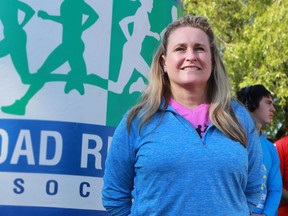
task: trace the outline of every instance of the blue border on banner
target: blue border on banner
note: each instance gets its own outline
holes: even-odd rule
[[[69,122],[63,122],[35,120],[1,119],[0,122],[0,172],[13,174],[20,176],[17,180],[13,185],[14,189],[11,193],[20,194],[24,192],[24,181],[21,177],[20,172],[26,175],[33,174],[49,174],[53,175],[70,176],[97,177],[102,178],[104,174],[105,164],[110,142],[111,142],[115,128],[97,125]],[[25,206],[19,206],[10,199],[8,206],[4,201],[0,207],[0,216],[26,216],[39,215],[44,216],[48,215],[71,216],[93,216],[91,215],[104,216],[108,214],[104,211],[99,210],[77,209],[72,209],[68,208],[50,207],[42,207],[37,205]],[[11,185],[11,182],[7,182],[7,185]],[[33,199],[30,203],[33,204]]]
[[[0,171],[9,172],[41,173],[54,174],[61,174],[99,177],[103,177],[105,162],[107,156],[109,141],[111,141],[115,128],[90,124],[67,122],[58,122],[50,121],[30,120],[0,119],[0,153],[2,151],[0,158],[1,164]],[[45,164],[41,164],[40,155],[40,150],[42,145],[42,158],[43,156],[43,146],[44,144],[46,151],[44,155],[44,160],[52,160],[56,151],[61,151],[61,158],[57,164],[49,165]],[[47,138],[43,144],[43,132],[55,134],[60,138],[61,142],[57,141],[53,136]],[[8,146],[8,153],[3,156],[3,149]],[[93,150],[97,149],[98,144],[98,153],[93,156]],[[85,164],[83,165],[83,154],[85,157]],[[83,142],[87,148],[83,150]],[[98,168],[96,165],[96,160],[98,160]],[[62,147],[57,150],[57,145]],[[26,151],[30,148],[29,155]]]
[[[1,206],[0,204],[0,215],[3,216],[54,216],[54,215],[65,216],[108,216],[108,213],[103,211],[88,210],[68,209],[53,208],[39,207],[30,207],[10,206]]]

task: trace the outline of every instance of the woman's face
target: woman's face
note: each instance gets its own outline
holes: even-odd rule
[[[186,26],[184,27],[180,27],[172,31],[168,39],[167,52],[165,56],[163,56],[164,62],[163,61],[164,69],[168,75],[170,81],[172,93],[179,90],[184,89],[192,89],[196,87],[205,89],[208,80],[211,74],[212,68],[212,63],[210,46],[209,42],[208,37],[205,32],[198,28]]]

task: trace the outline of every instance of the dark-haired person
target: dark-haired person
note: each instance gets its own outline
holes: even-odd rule
[[[260,137],[263,153],[263,160],[264,168],[266,171],[266,184],[264,185],[263,192],[260,203],[258,204],[256,209],[253,211],[254,215],[277,216],[277,211],[280,201],[282,193],[282,182],[280,170],[280,164],[278,155],[275,146],[269,140],[262,131],[263,126],[270,123],[272,121],[275,111],[272,94],[261,84],[250,86],[241,89],[237,93],[238,100],[242,102],[247,108],[250,112],[254,119],[257,126]]]

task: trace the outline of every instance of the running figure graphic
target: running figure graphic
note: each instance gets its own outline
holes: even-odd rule
[[[3,26],[4,39],[0,41],[0,58],[1,58],[9,54],[15,68],[18,73],[23,84],[29,84],[31,81],[31,75],[29,70],[27,54],[26,46],[27,42],[27,37],[26,33],[23,28],[29,21],[33,16],[35,12],[30,6],[20,1],[16,0],[2,0],[1,4],[3,5],[0,9],[0,20]],[[24,13],[24,17],[21,23],[19,23],[18,18],[18,9]]]
[[[65,93],[69,93],[73,89],[77,90],[82,96],[84,93],[84,79],[87,74],[85,61],[83,55],[85,47],[83,42],[81,38],[83,32],[96,22],[98,16],[94,10],[87,4],[82,0],[65,0],[61,5],[60,12],[61,16],[53,16],[44,11],[39,11],[38,16],[43,19],[51,20],[58,23],[62,24],[63,28],[62,44],[59,45],[49,56],[37,73],[41,77],[47,75],[59,67],[67,61],[69,63],[71,70],[68,75],[67,82],[65,88]],[[89,16],[82,25],[82,17],[84,14]]]
[[[160,40],[160,34],[153,32],[151,32],[150,28],[149,13],[151,13],[153,6],[153,1],[140,0],[141,6],[137,10],[134,16],[126,17],[119,22],[121,28],[123,33],[127,40],[123,47],[122,54],[122,61],[119,73],[118,80],[115,82],[109,79],[108,85],[109,91],[111,91],[118,94],[122,94],[123,91],[135,69],[142,75],[146,78],[150,67],[141,55],[142,44],[146,36],[150,36],[155,38],[156,40]],[[146,85],[140,76],[137,81],[130,86],[129,91],[130,94],[138,91],[142,91]],[[132,34],[129,33],[128,26],[132,22],[134,25]]]
[[[64,0],[61,5],[60,10],[60,15],[51,15],[42,10],[38,11],[38,16],[45,20],[50,20],[62,24],[63,31],[62,36],[62,43],[54,49],[43,64],[33,76],[33,80],[26,94],[20,99],[15,101],[15,103],[9,106],[3,106],[1,111],[12,114],[24,115],[25,113],[26,107],[30,99],[44,86],[46,82],[55,81],[66,81],[64,92],[67,93],[74,89],[82,95],[84,94],[84,83],[87,76],[86,65],[83,55],[85,47],[81,37],[83,32],[95,23],[98,18],[98,14],[83,0]],[[55,70],[68,61],[70,66],[70,70],[68,74],[50,74]],[[87,17],[83,24],[83,15],[87,15]],[[5,0],[10,1],[12,0]]]

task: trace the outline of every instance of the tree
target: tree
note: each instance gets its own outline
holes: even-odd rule
[[[232,92],[234,93],[242,87],[259,83],[263,84],[267,88],[271,91],[275,100],[276,114],[272,123],[264,130],[270,137],[273,141],[285,135],[288,131],[288,78],[288,48],[288,37],[287,30],[288,18],[287,13],[288,1],[282,0],[215,0],[211,1],[205,0],[183,0],[184,13],[188,13],[196,15],[203,15],[208,18],[218,39],[218,44],[230,78],[232,86]]]

